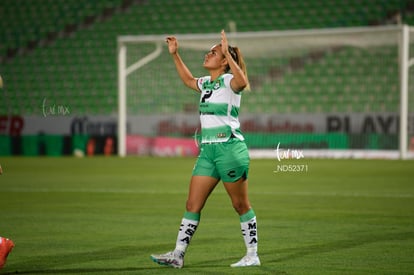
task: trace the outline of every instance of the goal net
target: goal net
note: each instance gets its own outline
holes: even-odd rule
[[[414,69],[413,63],[414,43],[414,28],[406,26],[385,26],[377,27],[325,29],[319,30],[255,32],[243,33],[228,33],[229,44],[240,48],[246,62],[252,91],[243,92],[240,116],[241,128],[252,156],[262,157],[274,156],[274,150],[279,147],[303,150],[309,156],[348,157],[410,157],[414,147]],[[120,156],[142,154],[159,155],[196,155],[200,130],[198,112],[199,94],[185,87],[179,78],[165,42],[165,36],[124,36],[118,37],[119,100],[118,148]],[[177,35],[180,55],[195,77],[209,74],[202,66],[204,55],[212,45],[220,43],[220,34],[209,34]]]

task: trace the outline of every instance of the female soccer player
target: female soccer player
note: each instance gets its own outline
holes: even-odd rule
[[[248,197],[248,183],[249,157],[247,148],[240,130],[240,124],[238,118],[242,91],[249,85],[244,61],[239,49],[228,45],[226,34],[222,30],[221,35],[221,44],[214,45],[205,56],[203,67],[209,71],[209,76],[195,78],[182,60],[178,52],[178,43],[176,38],[172,36],[165,38],[168,44],[169,52],[172,56],[179,76],[186,86],[200,93],[199,107],[201,126],[201,149],[192,174],[186,208],[177,237],[175,250],[165,254],[151,255],[152,260],[158,264],[179,268],[183,267],[185,252],[199,224],[201,211],[207,199],[220,180],[222,180],[234,208],[240,217],[241,228],[247,250],[246,255],[239,261],[230,266],[235,267],[254,266],[261,265],[257,252],[257,240],[256,216],[251,206]]]

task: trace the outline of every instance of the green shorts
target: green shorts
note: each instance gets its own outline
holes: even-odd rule
[[[247,179],[250,159],[247,147],[244,141],[240,141],[238,138],[233,138],[228,141],[221,143],[215,143],[201,144],[200,153],[194,167],[192,175],[207,176],[213,177],[223,181],[224,182],[234,182],[243,177],[243,178]]]

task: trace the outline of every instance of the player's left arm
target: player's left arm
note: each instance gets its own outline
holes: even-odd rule
[[[228,49],[228,43],[226,35],[224,31],[225,30],[222,30],[221,35],[221,39],[222,51],[228,63],[230,68],[233,75],[233,77],[230,83],[232,90],[236,92],[239,92],[246,88],[248,84],[248,82],[247,78],[242,70],[236,62],[232,57]]]

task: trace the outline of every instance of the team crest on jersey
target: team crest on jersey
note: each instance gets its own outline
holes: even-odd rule
[[[210,90],[217,90],[224,86],[224,81],[223,77],[219,77],[219,78],[213,81],[211,81],[204,79],[199,79],[199,84],[203,89]]]
[[[216,90],[220,88],[220,83],[218,82],[216,82],[213,87],[214,90]]]

